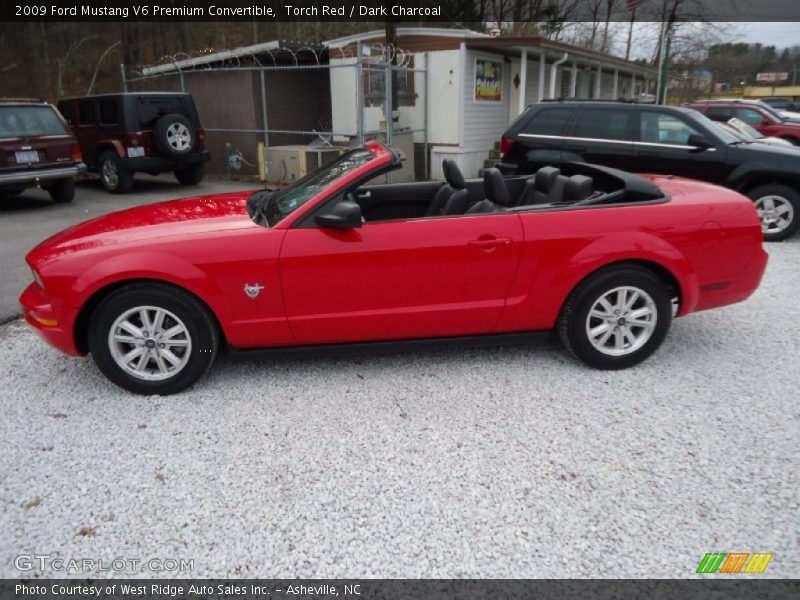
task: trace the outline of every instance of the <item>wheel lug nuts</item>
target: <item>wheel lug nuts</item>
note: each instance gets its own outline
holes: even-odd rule
[[[162,349],[165,348],[165,344],[164,343],[161,343],[158,345],[160,349],[161,347]]]

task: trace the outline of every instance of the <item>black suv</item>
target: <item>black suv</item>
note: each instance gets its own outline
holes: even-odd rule
[[[679,107],[644,105],[626,102],[565,100],[540,102],[527,108],[511,125],[501,140],[502,162],[497,166],[505,173],[533,173],[541,166],[574,161],[594,163],[634,172],[669,174],[708,181],[739,191],[752,199],[761,218],[765,240],[775,241],[787,238],[800,228],[800,149],[780,148],[742,141],[697,111]]]
[[[90,169],[99,173],[103,186],[112,193],[126,193],[132,188],[134,172],[143,171],[153,175],[171,170],[180,182],[186,185],[196,185],[204,178],[204,163],[210,159],[204,144],[205,137],[193,99],[190,94],[151,92],[141,93],[107,94],[66,99],[60,101],[57,106],[71,127],[80,145],[83,156]]]

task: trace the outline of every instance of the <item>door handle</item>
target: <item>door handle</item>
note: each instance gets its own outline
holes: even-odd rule
[[[483,237],[467,242],[469,246],[475,247],[487,252],[493,251],[495,249],[499,246],[510,246],[512,242],[512,239],[507,237],[498,238],[492,237],[490,238]]]
[[[357,195],[358,199],[367,199],[371,198],[371,191],[366,191],[364,192],[359,192]]]

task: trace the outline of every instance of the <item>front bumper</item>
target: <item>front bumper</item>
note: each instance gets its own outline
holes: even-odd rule
[[[210,152],[207,151],[193,153],[183,158],[175,159],[164,157],[128,157],[120,159],[127,171],[166,171],[178,169],[194,164],[208,162],[210,159]]]
[[[28,170],[9,173],[0,173],[0,185],[37,185],[44,182],[60,179],[74,178],[78,175],[85,173],[87,169],[85,163],[79,163],[66,167],[59,167]]]
[[[49,302],[40,286],[33,281],[24,291],[19,299],[25,319],[48,344],[69,355],[78,356],[83,354],[76,346],[74,333],[78,310],[64,307],[55,307]]]

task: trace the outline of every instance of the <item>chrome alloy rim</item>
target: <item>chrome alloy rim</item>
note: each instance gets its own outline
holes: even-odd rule
[[[166,134],[168,143],[175,151],[183,151],[189,148],[191,141],[191,133],[188,127],[182,123],[174,123],[167,128]]]
[[[774,195],[768,195],[757,199],[755,205],[758,214],[761,220],[763,233],[779,233],[784,231],[792,222],[794,215],[794,209],[790,201],[782,196]]]
[[[587,317],[586,324],[586,332],[589,340],[593,347],[604,354],[611,356],[624,356],[636,351],[646,344],[654,332],[657,321],[657,310],[652,297],[639,287],[623,286],[608,291],[595,301]]]
[[[190,335],[184,323],[173,313],[162,308],[151,306],[139,306],[126,311],[115,320],[109,331],[108,344],[112,356],[118,366],[127,374],[139,379],[151,381],[165,380],[174,376],[188,364],[192,347]]]
[[[107,186],[112,189],[116,189],[119,179],[117,167],[113,160],[108,159],[103,162],[102,169],[102,177]]]

